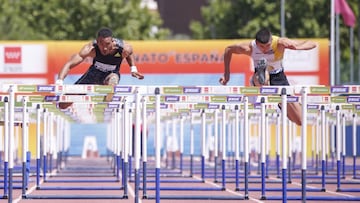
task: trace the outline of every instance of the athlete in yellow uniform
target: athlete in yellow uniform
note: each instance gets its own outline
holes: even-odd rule
[[[250,42],[234,44],[226,47],[224,54],[224,74],[219,81],[222,85],[226,85],[230,78],[230,65],[232,54],[244,54],[250,56],[254,62],[255,72],[251,80],[252,85],[258,86],[267,85],[273,85],[277,86],[284,85],[289,85],[289,83],[282,67],[282,60],[285,49],[300,50],[309,50],[316,47],[315,43],[307,40],[303,41],[292,40],[284,37],[277,37],[272,35],[269,29],[263,28],[256,33],[255,39]],[[287,103],[288,117],[289,119],[298,125],[301,125],[301,107],[299,103]]]

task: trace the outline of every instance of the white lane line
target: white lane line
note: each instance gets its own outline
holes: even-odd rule
[[[37,185],[32,186],[30,189],[27,190],[26,195],[30,194],[31,193],[36,189]],[[17,203],[22,200],[22,194],[20,194],[17,198],[13,200],[13,203]],[[41,180],[39,185],[43,183],[43,180]]]
[[[330,191],[325,188],[326,190],[325,192],[330,194],[343,196],[353,198],[351,197],[355,197],[355,196],[342,193],[333,191]],[[301,187],[302,185],[302,183],[298,182],[294,182],[290,183]],[[314,189],[318,188],[320,187],[310,186],[307,185],[306,187]],[[278,180],[277,178],[276,178],[271,178],[269,179]]]
[[[134,198],[135,198],[135,194],[134,190],[129,183],[127,183],[128,191],[130,195]],[[140,195],[139,193],[138,202],[141,203],[142,203],[140,196]]]
[[[225,188],[225,192],[226,191],[232,194],[237,196],[241,196],[243,197],[244,195],[238,193],[227,188]],[[221,186],[212,182],[205,180],[205,184],[206,183],[213,186],[220,188],[221,188]],[[253,198],[249,196],[249,200],[255,201],[255,202],[259,203],[263,203],[263,201]],[[197,176],[193,176],[193,178],[198,180],[202,180],[201,178]]]

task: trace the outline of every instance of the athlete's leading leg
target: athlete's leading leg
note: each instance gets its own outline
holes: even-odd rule
[[[118,84],[120,79],[119,75],[115,73],[109,73],[111,74],[107,75],[104,81],[104,85],[109,85],[114,86]],[[112,101],[113,95],[115,94],[111,93],[108,93],[105,98],[105,101],[108,102]]]
[[[287,106],[287,115],[290,120],[296,124],[300,126],[302,125],[302,111],[300,103],[296,102],[294,103],[288,103]]]
[[[292,103],[287,103],[287,116],[291,121],[300,126],[301,126],[302,122],[302,113],[301,104],[297,102],[290,102]],[[280,72],[276,74],[271,74],[270,77],[270,81],[271,85],[278,86],[286,85],[290,85],[288,81],[286,76],[282,70],[281,72]],[[279,107],[281,107],[281,104],[279,104]]]
[[[291,103],[287,103],[287,115],[288,119],[295,123],[296,124],[300,126],[302,125],[302,113],[301,104],[297,102],[293,102]],[[281,108],[281,103],[279,103],[279,107]]]

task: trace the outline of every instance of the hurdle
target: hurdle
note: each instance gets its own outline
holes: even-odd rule
[[[337,187],[338,187],[337,191],[342,191],[338,188],[340,188],[340,163],[340,145],[344,150],[344,142],[344,137],[339,137],[340,133],[341,133],[340,128],[340,110],[339,106],[336,106],[337,117],[337,136],[338,134],[337,143],[337,177]],[[302,193],[301,200],[304,201],[307,199],[309,200],[324,199],[328,200],[332,199],[341,200],[349,200],[353,198],[342,198],[336,199],[338,198],[322,197],[306,197],[306,191],[304,187],[306,183],[306,160],[304,156],[302,159]],[[324,149],[326,149],[325,144],[325,133],[323,133],[322,138],[323,144],[322,149],[322,161],[323,171],[322,175],[323,179],[322,191],[325,191],[324,185],[325,167],[325,153]],[[303,115],[306,115],[307,111],[305,111],[306,101],[306,95],[302,95],[303,111]],[[302,141],[303,145],[302,148],[304,152],[304,142],[305,144],[306,142],[306,136],[304,136],[304,132],[306,132],[303,128],[302,133]],[[325,120],[325,113],[323,105],[321,108],[322,116],[322,121],[324,124]],[[322,127],[323,126],[322,132],[325,132],[325,126],[323,123]],[[344,151],[342,151],[343,159],[345,162],[344,155]],[[298,199],[300,198],[290,197],[290,199]],[[357,200],[356,196],[353,200]],[[277,198],[276,199],[280,200],[282,198]],[[304,119],[303,122],[305,121],[306,123],[306,119]],[[339,141],[343,141],[341,144]],[[343,166],[343,172],[345,168]],[[282,199],[286,199],[283,196]],[[303,127],[305,126],[307,125],[303,125]],[[275,199],[275,198],[271,198],[271,199]],[[345,123],[344,121],[343,124]],[[344,136],[344,132],[343,135]]]
[[[156,126],[156,155],[155,159],[156,163],[155,173],[156,177],[156,186],[155,190],[156,197],[156,201],[160,201],[160,199],[202,199],[209,198],[209,196],[195,196],[189,197],[169,196],[161,195],[161,190],[191,190],[191,187],[186,188],[166,187],[160,187],[161,180],[161,176],[160,172],[163,171],[160,164],[161,160],[160,154],[161,142],[160,144],[161,130],[160,126],[161,121],[164,121],[164,115],[162,112],[166,111],[163,104],[160,99],[163,92],[161,92],[155,88],[151,87],[146,89],[145,93],[130,96],[126,96],[124,100],[122,100],[123,104],[122,109],[117,109],[115,114],[112,110],[111,117],[114,121],[113,125],[120,122],[123,126],[122,130],[114,128],[115,134],[123,134],[122,137],[116,138],[117,139],[123,140],[122,144],[124,148],[114,145],[114,151],[117,156],[120,149],[123,161],[122,175],[123,181],[122,180],[124,195],[120,196],[112,196],[115,198],[126,198],[127,194],[127,190],[126,186],[129,181],[131,173],[134,171],[137,192],[137,198],[139,198],[140,182],[139,180],[140,176],[140,151],[139,153],[140,146],[139,142],[140,136],[140,112],[141,108],[140,101],[141,96],[150,96],[155,95],[155,104],[156,108],[155,112]],[[267,137],[265,132],[270,118],[266,113],[265,103],[268,102],[278,103],[279,99],[273,101],[266,95],[260,95],[265,100],[260,105],[261,108],[256,107],[255,109],[251,109],[252,114],[256,114],[255,116],[261,119],[261,134],[260,132],[261,140],[261,169],[262,173],[261,176],[261,180],[265,185],[260,187],[261,193],[262,193],[260,198],[271,200],[271,199],[278,200],[282,199],[283,200],[322,200],[320,199],[329,200],[346,200],[348,201],[353,200],[357,200],[357,197],[328,197],[324,196],[320,197],[314,196],[308,196],[305,191],[315,191],[313,190],[309,190],[304,183],[302,185],[302,189],[295,188],[303,193],[299,196],[287,196],[287,191],[296,191],[291,188],[287,188],[287,184],[289,184],[287,175],[292,175],[287,172],[289,165],[289,158],[286,153],[290,152],[287,147],[288,140],[282,141],[283,145],[282,156],[281,161],[283,166],[282,169],[283,178],[282,180],[284,185],[282,189],[283,197],[269,196],[265,195],[265,191],[273,191],[278,188],[265,188],[266,179],[269,174],[267,172],[268,163],[266,156],[267,151],[266,147],[266,143],[270,142],[266,141]],[[231,173],[225,163],[227,159],[228,161],[226,142],[223,140],[226,140],[229,132],[226,132],[226,123],[232,123],[236,126],[235,130],[230,132],[232,133],[238,134],[237,129],[241,118],[241,122],[244,122],[244,143],[247,143],[249,138],[245,136],[249,134],[245,129],[248,128],[248,123],[249,115],[245,116],[249,106],[245,103],[248,97],[241,97],[245,101],[242,103],[232,103],[231,105],[224,103],[220,102],[221,112],[217,112],[217,110],[209,111],[210,113],[214,113],[214,117],[219,113],[221,121],[220,123],[221,127],[221,131],[220,135],[222,155],[221,165],[222,171],[221,190],[226,189],[229,187],[227,184],[232,177],[228,175]],[[335,147],[336,151],[337,178],[338,184],[337,186],[338,192],[342,192],[346,191],[346,188],[341,188],[341,184],[345,182],[340,179],[346,175],[345,160],[345,148],[344,146],[345,142],[345,138],[344,127],[346,123],[345,121],[346,117],[344,117],[341,111],[343,107],[338,105],[334,108],[336,108],[336,133],[337,137],[336,142],[338,142]],[[54,125],[54,121],[58,121],[59,117],[52,115],[51,109],[46,109],[42,110],[39,104],[39,108],[36,108],[36,111],[39,116],[39,120],[41,120],[41,115],[39,114],[44,114],[43,117],[46,117],[43,121],[46,127],[47,134],[59,134],[48,129],[52,125]],[[134,155],[129,156],[130,149],[126,148],[126,146],[131,147],[126,143],[130,143],[130,140],[128,136],[123,136],[123,135],[127,135],[131,134],[130,129],[132,117],[133,114],[135,114],[135,119],[138,126],[135,125],[135,132]],[[201,124],[201,135],[203,138],[201,141],[201,146],[204,147],[205,127],[204,127],[207,110],[203,110],[202,112],[198,113],[193,113],[190,120],[195,118],[195,114],[201,114],[200,120],[201,118],[200,126]],[[307,164],[306,160],[307,158],[306,153],[302,153],[301,170],[302,182],[309,183],[312,183],[305,179],[311,176],[307,176]],[[248,173],[250,169],[249,163],[248,145],[245,144],[244,149],[244,166],[245,174],[244,172],[245,181],[249,179]],[[290,133],[290,131],[288,130],[286,114],[286,105],[283,105],[281,115],[282,123],[281,121],[283,135]],[[231,197],[228,198],[220,196],[214,196],[213,199],[243,199],[250,198],[249,191],[255,190],[257,188],[248,188],[246,182],[245,187],[245,196]],[[206,148],[201,148],[201,170],[200,172],[201,176],[201,180],[204,181],[206,177],[205,172],[205,164],[204,149]],[[241,177],[238,173],[240,168],[237,168],[239,161],[238,154],[239,156],[239,150],[235,144],[235,177],[237,182]],[[155,198],[145,192],[153,188],[146,187],[146,174],[144,169],[149,167],[143,167],[143,196],[150,199]],[[321,151],[322,155],[322,171],[321,178],[327,177],[325,168],[326,166],[326,154],[324,159],[324,157],[326,145],[321,147],[323,150]],[[303,105],[304,104],[308,101],[307,105],[304,105],[303,106],[303,113],[305,116],[308,110],[308,104],[317,103],[310,98],[306,98],[306,92],[301,98],[306,100],[302,101]],[[277,96],[272,97],[277,98],[284,99],[285,103],[286,104],[286,99],[289,99],[287,95],[290,92],[284,92],[284,94],[279,95],[277,91]],[[73,198],[70,196],[65,196],[65,195],[61,197],[47,196],[34,196],[34,198]],[[227,122],[226,119],[229,115],[235,115],[235,123],[231,122]],[[48,168],[44,168],[44,174],[44,178],[47,182],[53,175],[51,174],[48,178],[47,174]],[[302,148],[306,148],[306,136],[302,134]],[[148,100],[144,99],[142,107],[146,104],[153,103]],[[94,196],[93,198],[111,198],[113,197],[107,196]],[[320,108],[321,117],[325,116],[325,107],[322,112]],[[128,162],[133,162],[135,167],[134,169],[130,169],[130,163]],[[44,164],[48,161],[46,157],[48,155],[43,153],[44,157]],[[54,139],[54,137],[46,137],[46,144],[50,139]],[[326,190],[324,183],[319,190]],[[149,91],[156,89],[155,90],[159,91],[154,93],[149,93]],[[327,124],[322,124],[320,128],[326,128]],[[327,104],[326,105],[330,110],[334,107]],[[235,191],[238,186],[240,182],[235,183]],[[146,158],[142,155],[143,164],[144,166],[144,159],[146,163]],[[239,114],[240,108],[244,113],[245,115]],[[143,119],[147,115],[143,109]],[[31,195],[26,194],[26,198],[31,198]],[[326,122],[326,119],[320,119],[321,122]],[[12,104],[11,102],[8,108],[11,109]],[[302,128],[302,133],[306,132],[306,130]],[[235,135],[235,139],[238,139],[239,135]],[[353,102],[352,107],[353,106],[358,102]],[[276,120],[279,119],[280,116],[276,116]],[[203,189],[208,189],[206,188],[199,188],[199,191]],[[62,147],[57,146],[58,150],[62,148]],[[50,169],[54,168],[49,164]],[[211,189],[217,190],[217,188],[208,188]],[[238,109],[234,108],[238,104]],[[282,137],[287,140],[287,136]],[[196,176],[193,170],[193,176]],[[79,198],[88,198],[79,196]],[[59,167],[58,164],[54,169]],[[190,143],[194,145],[194,141]],[[49,145],[47,144],[46,146],[48,149]],[[356,152],[352,154],[356,156]],[[23,164],[25,168],[27,164]],[[62,122],[59,122],[60,127]],[[119,162],[115,165],[120,165]],[[217,176],[214,176],[215,181]],[[145,180],[145,188],[144,185],[144,178]],[[101,190],[101,187],[96,189]],[[62,189],[60,188],[53,188],[56,189]],[[240,188],[237,190],[242,191]],[[306,117],[303,119],[307,119],[307,115]],[[326,129],[320,131],[326,131]],[[57,136],[56,139],[60,139]],[[234,142],[240,142],[238,140]],[[129,179],[126,179],[128,175]],[[212,94],[217,94],[215,93],[209,93]],[[321,143],[323,146],[324,142]],[[13,98],[9,100],[13,100],[14,103]],[[184,101],[185,103],[189,101]],[[326,139],[324,137],[322,140]],[[59,159],[61,157],[56,157]],[[354,172],[356,168],[352,171]],[[300,98],[298,95],[297,98]],[[223,94],[222,92],[219,94]],[[237,94],[240,92],[236,92]],[[217,122],[215,118],[215,122]],[[24,135],[27,133],[23,133]],[[147,136],[143,136],[143,138]],[[134,92],[130,93],[133,94]],[[320,98],[321,96],[317,97]],[[47,166],[46,164],[43,165]]]
[[[44,110],[44,122],[45,130],[43,131],[48,131],[49,129],[46,128],[46,126],[51,126],[52,124],[49,120],[55,121],[59,119],[58,117],[54,119],[52,116],[52,112],[51,112],[49,117],[47,117],[47,112],[48,111]],[[55,198],[59,198],[57,195],[57,197],[51,196],[45,197],[47,196],[40,196],[24,195],[23,193],[23,198],[30,198],[34,199],[39,198],[39,199],[46,198],[50,198],[48,199]],[[46,154],[47,150],[45,148],[44,150],[44,178],[46,181],[46,172],[47,170],[46,166],[47,161]],[[40,118],[40,114],[41,110],[40,109],[40,104],[37,108],[37,119],[39,122]],[[40,150],[38,150],[37,153],[37,163],[41,162],[40,161],[39,158],[40,154]],[[37,180],[38,189],[52,189],[50,188],[45,188],[41,187],[39,188],[39,179],[37,179]],[[37,129],[37,137],[39,137],[40,128],[38,124]],[[77,197],[65,196],[60,198],[74,198],[75,199],[79,197]],[[47,136],[44,136],[45,140],[44,139],[45,146],[48,141]],[[107,197],[103,197],[105,196],[99,198],[120,198],[115,196]],[[23,108],[23,113],[27,112],[27,108]],[[4,105],[6,106],[5,111],[7,112],[8,107],[7,109],[8,104]],[[9,194],[11,194],[12,188],[13,187],[10,187]],[[26,169],[27,165],[23,164],[24,169]],[[60,188],[58,187],[54,189],[63,189],[65,188]],[[55,133],[50,130],[50,134],[51,134]],[[10,175],[9,177],[11,181],[12,176]],[[39,173],[39,167],[36,172]],[[37,140],[37,141],[38,145],[40,139]],[[91,197],[88,198],[97,198],[93,196]],[[26,135],[26,131],[24,131],[24,135]],[[23,150],[23,152],[27,152],[27,150]],[[102,188],[97,188],[98,191]],[[22,103],[26,104],[26,101]],[[9,116],[5,116],[6,119]],[[25,115],[23,119],[26,119]],[[26,130],[26,128],[23,128],[23,130]],[[51,140],[54,137],[50,137]],[[27,143],[25,140],[23,143]],[[24,179],[27,176],[23,176]],[[10,116],[11,114],[12,110],[11,112],[10,110]],[[25,179],[24,183],[27,180]],[[23,188],[24,189],[23,191],[27,188]],[[14,98],[12,101],[14,102]],[[23,122],[24,124],[27,122]],[[23,156],[24,158],[27,156]],[[85,197],[81,197],[79,198],[83,198]],[[24,186],[25,187],[25,184],[23,184]],[[59,137],[56,138],[59,139]],[[25,146],[24,149],[26,149]],[[10,159],[13,160],[13,158]],[[122,195],[121,198],[123,198]],[[75,188],[78,189],[80,188]]]
[[[225,175],[223,175],[223,181],[221,182],[225,183],[224,179]],[[225,171],[226,170],[223,170],[223,174]],[[224,166],[226,164],[221,165]],[[225,154],[224,152],[223,157]],[[222,117],[225,118],[225,116]],[[226,128],[221,128],[224,129]],[[225,143],[224,141],[223,144]],[[225,123],[224,121],[223,123]],[[223,132],[223,134],[224,134],[224,133]],[[224,168],[224,167],[223,166],[223,168]]]

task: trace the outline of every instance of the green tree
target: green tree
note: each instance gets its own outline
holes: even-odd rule
[[[167,29],[159,28],[162,24],[162,20],[158,12],[147,10],[149,9],[140,7],[140,0],[74,0],[50,0],[46,1],[30,0],[0,0],[2,6],[0,9],[0,20],[1,32],[0,39],[5,40],[84,40],[93,39],[98,29],[102,27],[108,27],[112,29],[117,36],[129,40],[166,39],[171,32]],[[154,27],[158,29],[154,32]]]
[[[199,39],[208,39],[212,38],[223,39],[249,38],[253,38],[257,30],[262,27],[269,27],[275,33],[279,34],[281,29],[280,18],[280,1],[271,2],[262,0],[225,1],[221,0],[209,0],[209,5],[202,7],[201,11],[204,22],[195,21],[191,22],[190,27],[194,38]],[[330,24],[330,18],[329,14],[330,8],[328,1],[318,0],[306,0],[302,1],[292,0],[285,0],[286,35],[289,37],[327,37],[329,33],[328,28]]]

